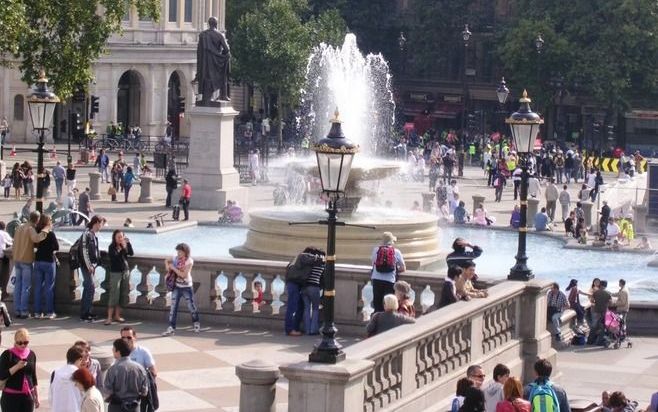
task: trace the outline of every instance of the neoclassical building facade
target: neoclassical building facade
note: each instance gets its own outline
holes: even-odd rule
[[[103,133],[110,122],[119,122],[128,127],[139,126],[145,136],[164,136],[167,121],[171,121],[181,136],[187,136],[189,129],[186,119],[177,112],[178,97],[184,97],[186,108],[192,107],[195,99],[195,88],[191,83],[195,75],[196,63],[196,48],[198,33],[207,27],[207,21],[210,16],[218,17],[220,30],[225,30],[226,0],[161,0],[161,16],[158,22],[141,18],[134,9],[124,16],[123,33],[114,35],[108,40],[108,52],[94,64],[95,80],[89,87],[89,95],[99,96],[100,112],[91,123],[98,132]],[[32,89],[20,80],[20,73],[14,69],[0,67],[0,117],[6,117],[11,127],[11,142],[32,142],[32,131],[26,100]],[[67,103],[59,105],[55,115],[53,137],[60,141],[67,139],[68,124],[64,124],[71,112],[80,112],[83,119],[87,115],[88,101],[70,99]],[[238,111],[245,110],[241,89],[233,88],[233,105]]]

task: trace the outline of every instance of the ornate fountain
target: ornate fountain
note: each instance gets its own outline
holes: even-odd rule
[[[356,39],[353,34],[348,34],[342,47],[336,48],[322,44],[314,50],[307,67],[306,86],[302,94],[302,114],[299,119],[299,131],[316,142],[329,131],[329,120],[335,108],[340,107],[344,133],[361,146],[361,153],[355,157],[346,190],[346,198],[339,204],[340,218],[350,224],[375,227],[375,230],[364,227],[342,227],[337,230],[336,251],[340,263],[370,265],[373,247],[379,244],[382,232],[391,231],[398,239],[396,245],[403,252],[408,269],[429,269],[443,266],[443,255],[439,251],[437,219],[434,215],[383,206],[388,199],[367,185],[372,183],[391,184],[385,180],[399,173],[400,163],[376,157],[391,132],[394,121],[394,104],[392,98],[388,65],[381,55],[363,56],[356,46]],[[234,257],[255,259],[288,260],[310,245],[322,247],[326,242],[326,229],[320,225],[290,225],[291,222],[311,222],[326,219],[326,213],[320,205],[287,205],[249,211],[249,229],[245,243],[229,251]],[[317,166],[313,158],[286,160],[285,166],[289,172],[298,173],[301,177],[318,176]]]

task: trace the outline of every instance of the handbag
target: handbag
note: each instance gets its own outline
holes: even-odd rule
[[[108,195],[112,196],[116,195],[116,188],[115,190],[114,186],[110,186],[107,193]]]
[[[170,271],[166,274],[165,279],[165,281],[166,287],[168,291],[173,291],[175,287],[176,276],[175,272],[171,271]]]

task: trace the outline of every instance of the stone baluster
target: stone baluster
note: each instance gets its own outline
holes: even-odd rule
[[[257,277],[258,273],[253,274],[243,274],[246,281],[245,285],[245,289],[242,293],[241,296],[244,300],[241,306],[241,311],[245,313],[255,313],[254,300],[256,296],[254,292],[253,284]]]
[[[211,285],[209,295],[210,305],[212,310],[217,310],[221,308],[221,293],[219,287],[217,283],[219,278],[222,274],[221,270],[220,272],[211,273],[210,275]]]
[[[235,300],[237,296],[235,289],[235,279],[239,274],[239,272],[234,274],[226,273],[227,279],[227,287],[223,294],[225,301],[222,305],[222,310],[229,312],[232,312],[236,310],[235,304]]]
[[[152,306],[159,308],[163,308],[167,306],[167,294],[169,291],[167,288],[165,280],[166,272],[165,270],[158,271],[160,276],[158,284],[155,286],[154,290],[158,293],[158,297],[151,301]]]
[[[584,212],[585,226],[588,228],[592,227],[593,221],[593,203],[589,201],[582,201],[581,204]],[[594,228],[592,228],[593,233],[594,232],[598,232],[598,229]]]
[[[272,305],[274,297],[273,290],[273,284],[276,278],[276,275],[262,275],[265,282],[263,294],[263,301],[259,308],[260,313],[267,315],[273,315],[273,305]]]
[[[149,305],[149,301],[148,294],[149,290],[148,279],[148,273],[155,267],[143,266],[139,266],[139,270],[141,273],[141,280],[136,289],[140,294],[136,300],[136,305]]]

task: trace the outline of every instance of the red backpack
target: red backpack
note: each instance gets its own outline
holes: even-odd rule
[[[375,262],[375,268],[378,272],[383,273],[388,273],[392,272],[396,270],[395,249],[393,246],[380,246],[378,249]]]

